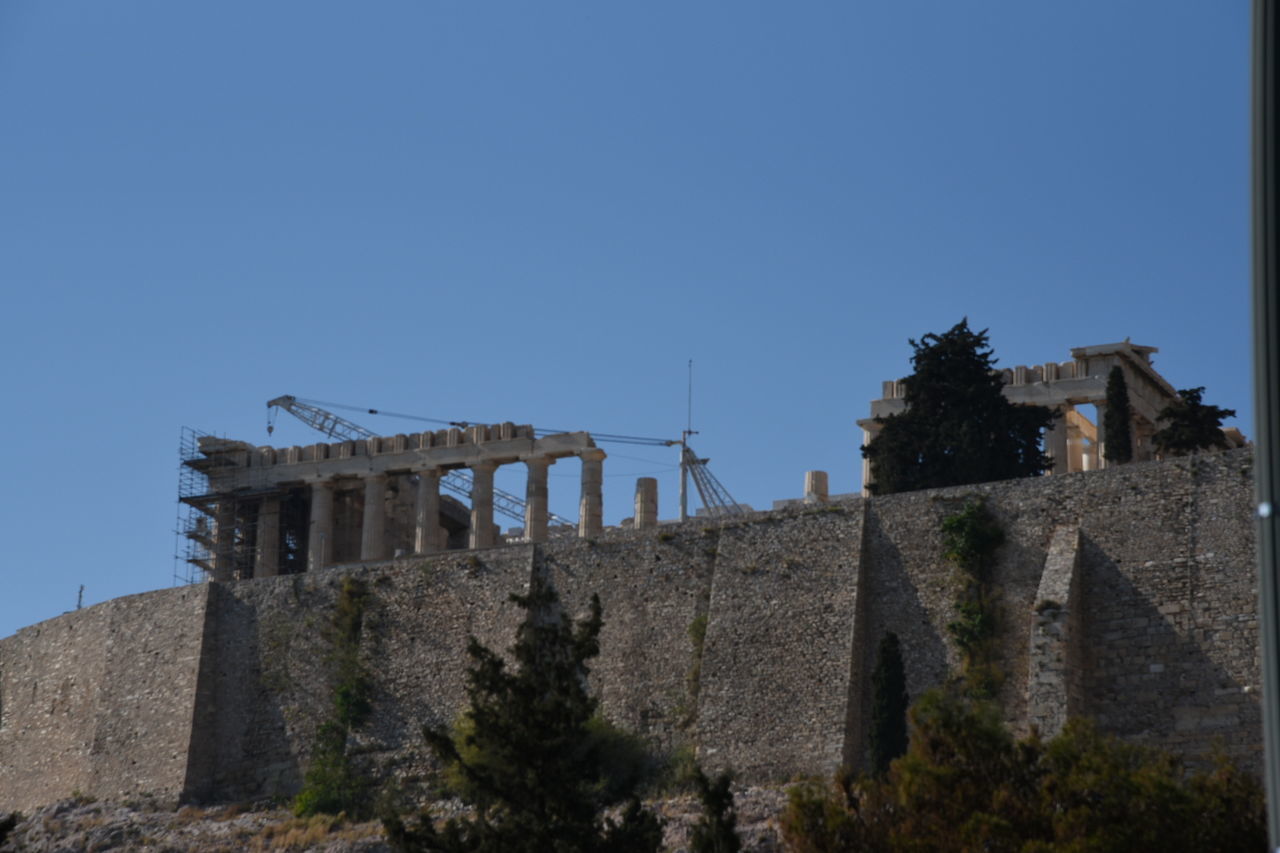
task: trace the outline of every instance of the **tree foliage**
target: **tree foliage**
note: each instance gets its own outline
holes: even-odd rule
[[[1133,457],[1131,426],[1132,416],[1126,382],[1122,368],[1114,365],[1109,373],[1106,389],[1106,408],[1103,420],[1104,456],[1107,461],[1117,464],[1129,463]]]
[[[1236,415],[1235,410],[1205,404],[1202,399],[1205,388],[1201,387],[1178,390],[1178,399],[1170,403],[1159,413],[1158,420],[1166,425],[1154,434],[1154,441],[1158,452],[1163,455],[1182,456],[1200,450],[1214,447],[1226,448],[1228,444],[1221,428],[1222,419]]]
[[[364,818],[370,811],[372,787],[370,779],[354,765],[349,748],[352,733],[364,725],[372,710],[372,680],[361,659],[360,644],[369,596],[367,585],[357,578],[346,576],[342,580],[335,611],[327,632],[332,645],[330,659],[333,675],[333,709],[330,717],[319,726],[310,764],[304,777],[303,786],[294,801],[294,812],[300,816],[344,813],[353,818]]]
[[[731,788],[732,778],[730,773],[721,773],[713,780],[708,778],[701,769],[694,767],[693,781],[702,806],[702,816],[691,833],[690,853],[737,853],[741,848],[741,842],[736,832],[736,812]]]
[[[890,762],[906,752],[908,736],[907,724],[908,698],[904,665],[898,638],[895,633],[887,632],[878,645],[876,662],[872,676],[872,697],[870,747],[871,771],[878,777],[888,772]]]
[[[881,494],[1040,475],[1051,464],[1040,448],[1041,432],[1050,424],[1055,414],[1046,407],[1013,405],[1002,395],[1003,384],[985,331],[971,332],[965,319],[941,335],[931,333],[911,342],[914,373],[904,380],[906,411],[878,419],[882,429],[861,451],[870,462],[874,483],[868,486],[873,493]]]
[[[575,624],[560,613],[556,593],[543,581],[535,581],[528,596],[511,596],[526,613],[510,653],[516,664],[513,671],[504,659],[472,638],[468,650],[472,663],[467,678],[468,709],[456,733],[428,726],[423,733],[432,751],[448,768],[448,778],[455,792],[475,808],[472,818],[450,820],[439,830],[425,813],[410,827],[394,814],[383,818],[390,842],[397,850],[502,853],[619,851],[625,853],[657,850],[661,837],[660,823],[640,806],[637,795],[639,774],[618,772],[619,754],[629,752],[619,744],[618,732],[599,720],[596,699],[587,691],[587,661],[599,653],[598,636],[602,623],[599,598],[593,597],[589,616]],[[617,820],[601,816],[605,807],[626,802]]]
[[[912,710],[912,736],[907,754],[893,763],[885,779],[841,779],[831,786],[815,784],[794,788],[781,822],[788,849],[802,853],[836,853],[840,851],[1020,851],[1024,853],[1059,851],[1261,851],[1266,849],[1265,799],[1259,782],[1222,761],[1210,772],[1187,774],[1171,756],[1104,737],[1086,721],[1072,720],[1058,737],[1046,742],[1035,736],[1016,742],[1004,727],[995,706],[936,691],[923,697]]]

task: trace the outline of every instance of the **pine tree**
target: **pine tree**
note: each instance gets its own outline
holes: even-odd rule
[[[1054,414],[1048,407],[1013,405],[1004,396],[986,331],[971,332],[965,319],[941,335],[928,333],[918,342],[911,339],[913,374],[904,380],[906,411],[879,419],[883,429],[861,451],[870,460],[874,483],[868,486],[873,493],[881,494],[1040,475],[1051,464],[1040,448],[1041,431],[1051,424]]]
[[[1167,425],[1154,434],[1154,441],[1158,452],[1164,455],[1180,456],[1211,447],[1226,448],[1228,444],[1221,428],[1222,418],[1236,416],[1235,410],[1204,404],[1202,400],[1205,387],[1178,390],[1178,399],[1166,406],[1158,415],[1158,420]]]
[[[905,671],[898,638],[895,633],[889,632],[882,637],[878,647],[876,662],[872,677],[872,700],[870,746],[872,774],[883,777],[892,761],[906,752],[908,744],[907,715],[909,703],[906,687]]]
[[[559,612],[557,596],[545,581],[535,581],[528,596],[511,596],[526,613],[511,652],[517,666],[510,672],[504,659],[472,638],[468,650],[472,663],[467,679],[469,706],[459,733],[428,727],[423,732],[432,751],[448,768],[456,792],[474,807],[474,818],[449,820],[441,830],[435,830],[428,815],[421,815],[416,827],[408,827],[394,814],[383,818],[389,839],[395,850],[500,853],[592,853],[599,851],[646,853],[657,850],[661,840],[660,822],[638,804],[636,774],[618,774],[612,736],[601,736],[596,699],[588,693],[586,661],[598,654],[598,635],[602,625],[600,601],[593,595],[589,617],[574,624]],[[627,805],[617,821],[600,816],[605,807],[626,801]]]
[[[1130,462],[1133,457],[1131,429],[1131,411],[1126,382],[1122,368],[1114,365],[1109,374],[1106,389],[1106,407],[1103,426],[1105,448],[1104,457],[1109,463],[1122,464]]]

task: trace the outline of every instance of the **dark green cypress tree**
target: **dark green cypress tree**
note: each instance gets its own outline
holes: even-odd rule
[[[1132,461],[1133,455],[1131,428],[1131,410],[1125,377],[1121,367],[1113,366],[1109,374],[1106,389],[1106,407],[1103,425],[1104,444],[1104,457],[1109,463],[1123,464]]]
[[[1040,475],[1051,463],[1040,448],[1041,432],[1051,424],[1054,414],[1048,407],[1011,404],[1003,395],[1003,387],[986,331],[971,332],[965,319],[943,334],[925,334],[919,342],[912,340],[914,373],[904,380],[906,411],[880,419],[881,431],[861,451],[870,460],[874,481],[868,488],[874,493],[882,494]]]
[[[887,772],[892,761],[905,753],[908,745],[907,712],[909,703],[906,688],[905,670],[898,639],[895,633],[889,632],[882,637],[878,647],[876,662],[872,677],[872,704],[870,746],[872,773],[881,777]]]
[[[600,737],[596,699],[588,693],[586,661],[598,654],[598,635],[602,625],[600,603],[593,595],[590,616],[575,624],[559,612],[557,595],[545,581],[535,581],[528,596],[511,596],[527,613],[510,653],[517,664],[510,672],[504,659],[472,638],[468,651],[473,663],[467,677],[469,704],[462,733],[427,727],[423,732],[434,754],[449,767],[456,791],[475,808],[473,818],[450,820],[437,831],[428,815],[421,815],[415,827],[409,827],[395,814],[385,816],[384,823],[391,846],[399,851],[441,851],[445,853],[605,853],[651,853],[661,845],[661,824],[639,805],[636,789],[641,779],[632,775],[629,784],[619,784],[611,736]],[[602,816],[604,808],[622,802],[628,803],[617,821]]]

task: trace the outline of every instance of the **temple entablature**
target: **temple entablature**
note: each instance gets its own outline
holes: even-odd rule
[[[1150,460],[1156,455],[1153,440],[1160,411],[1178,398],[1175,388],[1154,369],[1151,357],[1159,349],[1126,342],[1072,348],[1070,361],[1000,369],[1004,395],[1011,403],[1047,406],[1060,414],[1045,436],[1045,451],[1053,460],[1053,474],[1099,469],[1106,466],[1104,441],[1100,430],[1106,409],[1106,387],[1112,367],[1120,367],[1126,380],[1130,410],[1134,461]],[[863,444],[868,444],[881,429],[879,420],[906,410],[904,381],[884,381],[881,399],[872,400],[870,416],[857,422],[863,431]],[[869,460],[863,460],[863,494],[872,479]],[[1091,404],[1098,413],[1093,421],[1076,408]]]
[[[212,436],[199,436],[194,453],[182,463],[202,475],[207,486],[181,498],[208,518],[185,533],[205,548],[205,557],[191,560],[217,581],[320,569],[335,564],[431,553],[448,548],[488,548],[502,541],[494,517],[495,507],[524,521],[524,541],[545,541],[552,516],[548,509],[547,470],[560,459],[577,456],[582,462],[579,535],[586,538],[599,534],[602,516],[602,466],[605,456],[586,431],[536,436],[533,426],[504,423],[282,448],[264,447]],[[523,462],[528,473],[524,496],[509,495],[494,488],[494,475],[499,466]],[[443,486],[469,499],[470,507],[440,493]]]

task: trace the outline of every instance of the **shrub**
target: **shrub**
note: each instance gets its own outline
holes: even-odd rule
[[[935,691],[924,696],[911,711],[912,731],[908,751],[882,779],[867,778],[825,786],[812,784],[794,789],[781,822],[788,849],[808,853],[861,850],[998,851],[1186,851],[1266,849],[1265,803],[1260,783],[1223,761],[1210,773],[1188,773],[1168,754],[1126,744],[1099,733],[1088,721],[1072,720],[1060,735],[1045,743],[1035,735],[1016,742],[1004,727],[995,706],[957,694]]]

